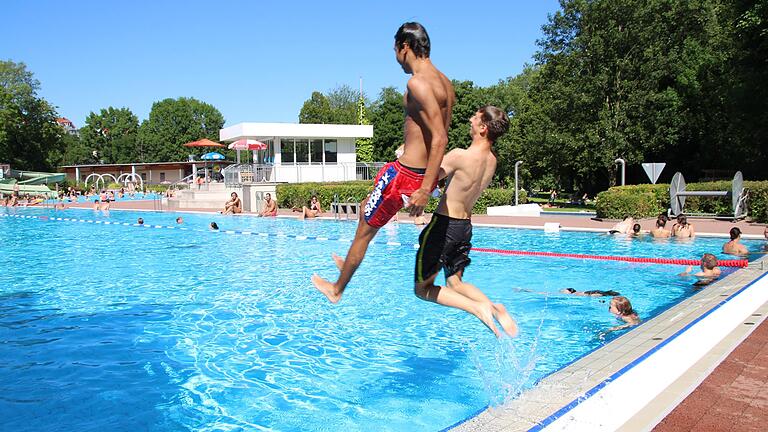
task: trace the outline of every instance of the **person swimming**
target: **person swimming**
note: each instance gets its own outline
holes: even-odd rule
[[[641,321],[637,313],[633,308],[630,302],[626,297],[620,296],[614,296],[611,300],[608,309],[616,318],[624,321],[624,324],[610,328],[609,331],[621,330],[633,326],[638,325]]]
[[[576,295],[581,296],[599,297],[606,296],[610,296],[612,297],[621,295],[617,292],[612,290],[598,290],[578,291],[573,288],[566,288],[561,291],[561,293]]]

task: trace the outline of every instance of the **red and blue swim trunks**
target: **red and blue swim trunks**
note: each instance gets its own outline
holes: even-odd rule
[[[364,217],[367,224],[373,227],[379,228],[383,226],[405,205],[403,195],[410,197],[412,193],[421,187],[424,174],[395,161],[386,164],[377,174],[374,184],[374,189],[369,197],[364,210]]]

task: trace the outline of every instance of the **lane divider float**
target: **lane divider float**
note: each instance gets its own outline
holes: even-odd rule
[[[336,237],[297,235],[281,233],[269,233],[233,230],[222,230],[216,231],[182,227],[144,224],[140,225],[136,223],[85,220],[74,218],[51,217],[45,216],[0,214],[0,216],[47,221],[66,221],[86,223],[118,225],[162,229],[173,229],[224,234],[249,235],[257,235],[263,237],[290,238],[297,240],[336,241],[343,243],[351,243],[351,239]],[[698,266],[701,261],[693,259],[655,258],[598,255],[533,251],[528,251],[486,248],[472,247],[472,251],[483,253],[491,253],[503,255],[547,257],[627,262],[636,263]],[[725,267],[737,267],[742,268],[748,266],[748,259],[732,260],[718,260],[718,266]],[[377,240],[370,243],[389,246],[399,246],[412,247],[408,244],[384,240]],[[412,248],[418,248],[419,244],[413,243]]]

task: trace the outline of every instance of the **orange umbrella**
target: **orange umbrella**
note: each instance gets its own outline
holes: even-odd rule
[[[215,142],[205,138],[199,140],[183,144],[183,146],[188,147],[226,147],[225,145]]]

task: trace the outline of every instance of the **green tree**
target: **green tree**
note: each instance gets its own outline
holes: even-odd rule
[[[358,104],[359,93],[347,85],[341,85],[328,92],[327,97],[331,112],[331,123],[336,124],[357,124],[358,114],[357,110]]]
[[[356,160],[362,162],[374,162],[373,153],[373,143],[372,138],[356,138]],[[367,118],[366,112],[365,99],[361,94],[358,101],[358,125],[371,125]]]
[[[127,163],[142,160],[137,141],[139,125],[138,118],[127,108],[118,108],[109,107],[100,110],[99,114],[91,112],[86,119],[85,126],[80,129],[80,136],[83,146],[93,151],[97,151],[98,159],[108,163]]]
[[[223,127],[224,119],[221,113],[213,106],[195,99],[182,97],[177,99],[167,99],[154,103],[148,119],[141,123],[138,136],[140,160],[144,162],[178,161],[187,159],[190,150],[181,145],[185,143],[205,138],[218,141],[219,130]]]
[[[403,130],[404,126],[403,105],[403,94],[399,92],[393,87],[385,87],[381,91],[369,110],[371,123],[374,127],[374,132],[372,140],[373,152],[373,159],[377,161],[387,161],[394,160],[395,156],[395,151],[403,142]]]
[[[642,2],[631,0],[561,0],[561,9],[543,26],[544,36],[537,58],[542,71],[531,87],[532,112],[545,118],[527,116],[525,148],[530,149],[530,157],[543,157],[540,175],[553,174],[563,187],[585,189],[600,183],[614,184],[616,179],[614,160],[619,157],[634,165],[646,160],[667,160],[673,169],[690,169],[711,163],[702,150],[708,148],[708,154],[716,153],[723,142],[724,121],[721,82],[728,55],[727,23],[723,20],[721,2],[716,0],[657,0]]]
[[[30,170],[49,170],[55,167],[57,157],[64,131],[56,122],[57,113],[45,99],[36,96],[41,84],[26,67],[25,63],[15,63],[11,61],[0,61],[0,161],[10,163],[14,168]]]
[[[327,98],[320,92],[314,91],[311,96],[303,105],[299,114],[299,123],[320,124],[332,123],[332,115],[330,105]]]

